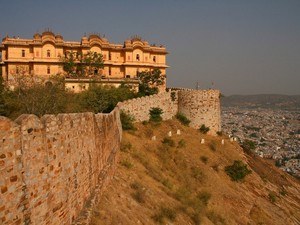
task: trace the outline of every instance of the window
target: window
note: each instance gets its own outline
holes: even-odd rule
[[[153,56],[153,62],[156,62],[156,56]]]
[[[95,69],[94,71],[94,75],[97,75],[98,73],[98,69]]]
[[[130,60],[130,56],[126,57],[129,59],[127,60]]]
[[[47,57],[50,57],[51,53],[50,55],[50,50],[47,50]]]
[[[22,57],[25,57],[25,50],[22,50]]]
[[[145,57],[145,61],[148,61],[148,57]]]
[[[110,61],[112,57],[110,51],[109,54],[109,59]]]
[[[50,74],[51,70],[50,72],[50,66],[48,66],[47,69],[47,74]]]
[[[109,75],[111,75],[111,68],[109,68]]]
[[[136,60],[139,61],[140,61],[140,57],[138,53],[136,56]]]
[[[19,74],[19,66],[16,66],[16,74]]]
[[[126,75],[126,78],[130,78],[130,75]]]

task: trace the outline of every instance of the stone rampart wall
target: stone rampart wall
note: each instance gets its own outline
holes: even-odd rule
[[[154,107],[158,107],[162,109],[164,113],[162,116],[164,120],[170,119],[174,116],[179,112],[183,114],[191,120],[190,126],[197,129],[203,124],[210,128],[209,134],[215,135],[218,130],[219,132],[221,128],[220,109],[220,98],[219,100],[220,92],[217,90],[198,90],[183,88],[169,88],[167,92],[163,92],[156,95],[149,96],[135,99],[123,102],[118,104],[119,108],[130,114],[135,118],[137,122],[149,120],[149,110]]]
[[[220,98],[219,100],[220,92],[217,90],[178,90],[178,111],[188,117],[191,121],[190,126],[197,129],[203,124],[210,128],[209,134],[215,135],[217,131],[221,130],[220,106]]]
[[[120,146],[121,136],[121,126],[117,107],[111,114],[96,114],[90,113],[74,114],[46,115],[41,118],[31,115],[23,115],[14,122],[4,117],[0,117],[0,224],[6,225],[10,224],[57,225],[75,223],[88,200],[97,195],[96,191],[101,191],[106,180],[110,178],[114,168],[116,153]]]
[[[161,108],[163,111],[162,117],[164,121],[172,118],[177,112],[177,95],[175,91],[174,94],[175,94],[172,98],[171,93],[172,92],[161,92],[161,93],[154,95],[139,98],[133,99],[120,103],[118,103],[118,107],[133,116],[137,122],[146,121],[150,120],[149,119],[149,110],[152,108],[156,107]]]

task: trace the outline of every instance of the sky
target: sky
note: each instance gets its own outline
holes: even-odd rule
[[[202,89],[212,88],[219,89],[224,95],[241,94],[286,94],[293,95],[300,94],[300,0],[150,0],[53,0],[49,1],[41,0],[0,0],[0,39],[7,35],[25,38],[32,38],[33,34],[49,28],[54,32],[63,35],[64,40],[79,41],[84,34],[97,33],[104,35],[112,43],[120,43],[134,35],[138,35],[151,44],[161,44],[166,46],[168,52],[167,63],[170,67],[167,71],[167,87],[179,87],[194,88],[198,85]]]

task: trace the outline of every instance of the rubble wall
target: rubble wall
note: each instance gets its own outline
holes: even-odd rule
[[[178,90],[178,111],[188,117],[191,121],[190,126],[199,129],[202,124],[210,128],[209,134],[215,135],[215,133],[221,130],[221,123],[220,100],[219,98],[221,93],[217,90],[191,90],[187,89],[185,90]]]
[[[163,112],[162,116],[163,120],[167,120],[172,118],[172,117],[176,115],[177,111],[177,98],[176,93],[175,91],[172,98],[172,92],[162,92],[160,93],[155,95],[145,96],[146,97],[137,98],[125,101],[121,103],[118,103],[118,107],[122,110],[135,117],[136,122],[147,121],[149,120],[149,110],[152,108],[156,107],[160,108],[164,111]]]
[[[76,223],[85,205],[96,195],[95,191],[101,192],[114,169],[116,153],[120,146],[121,136],[121,127],[118,108],[109,114],[96,114],[91,113],[48,115],[39,118],[33,115],[22,115],[14,122],[4,117],[0,117],[0,224],[6,225],[11,224],[56,225]]]
[[[158,94],[126,101],[118,104],[121,110],[123,110],[133,116],[137,122],[145,121],[149,120],[149,110],[154,107],[160,107],[163,111],[163,120],[171,119],[174,116],[179,112],[185,115],[189,119],[191,120],[190,126],[197,129],[203,124],[210,128],[209,134],[214,135],[221,129],[221,123],[220,98],[219,100],[220,92],[217,90],[197,90],[181,88],[170,88],[167,92],[163,92]]]

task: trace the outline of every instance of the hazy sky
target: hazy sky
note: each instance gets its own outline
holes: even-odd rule
[[[0,0],[0,34],[2,39],[5,35],[31,38],[36,31],[42,32],[49,27],[53,32],[62,34],[65,40],[72,40],[79,41],[84,34],[96,32],[101,34],[105,34],[109,41],[115,43],[122,43],[126,39],[136,34],[151,43],[166,45],[168,51],[167,62],[170,67],[167,72],[168,79],[167,86],[186,87],[194,88],[198,81],[200,88],[210,88],[212,83],[226,95],[233,94],[257,94],[261,93],[300,94],[300,0],[156,0],[79,0],[53,0],[49,1],[37,0],[12,0],[8,1]]]

